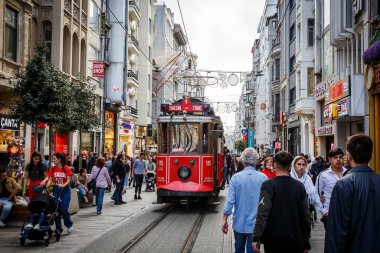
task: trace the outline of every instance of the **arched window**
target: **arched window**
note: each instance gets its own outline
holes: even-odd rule
[[[43,39],[48,50],[46,54],[46,59],[47,61],[51,61],[51,57],[52,39],[52,25],[50,21],[44,21],[43,24]]]
[[[81,52],[80,63],[81,61],[80,68],[80,75],[84,78],[86,78],[87,75],[86,70],[86,61],[87,63],[86,55],[87,57],[86,48],[86,44],[84,39],[82,39],[81,42]]]
[[[69,29],[66,25],[64,28],[63,37],[63,52],[62,63],[62,67],[63,71],[69,74],[70,74],[70,67],[71,49],[71,38]]]
[[[79,73],[79,44],[78,37],[76,33],[75,32],[73,36],[72,51],[72,70],[71,72],[72,76],[77,77]]]

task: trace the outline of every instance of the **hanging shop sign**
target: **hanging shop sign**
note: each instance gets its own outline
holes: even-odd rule
[[[254,130],[253,128],[249,128],[248,131],[248,147],[252,147],[250,148],[254,147],[255,143],[254,145]]]
[[[350,95],[349,82],[350,84],[350,78],[349,76],[331,85],[326,93],[325,100],[325,104],[327,104],[332,103]]]
[[[92,77],[103,78],[104,78],[104,62],[93,62]]]
[[[328,136],[333,135],[333,125],[325,125],[327,126],[318,127],[316,130],[316,136]]]
[[[330,85],[334,83],[334,78],[332,77],[328,79],[327,80],[320,83],[315,86],[315,99],[318,100],[323,99],[325,96],[326,92],[329,89]]]
[[[380,67],[375,67],[368,65],[366,69],[365,78],[366,89],[370,89],[376,86],[376,85],[380,85]]]
[[[19,131],[20,129],[20,127],[19,120],[11,117],[11,116],[0,115],[0,130],[12,130]]]
[[[123,128],[130,130],[134,129],[132,128],[134,127],[130,124],[124,122],[121,124]]]
[[[346,98],[335,103],[331,103],[331,104],[325,106],[324,115],[325,123],[331,123],[332,121],[349,115],[349,100],[350,99]]]
[[[280,141],[276,141],[274,147],[275,145],[275,149],[282,149],[282,142]]]

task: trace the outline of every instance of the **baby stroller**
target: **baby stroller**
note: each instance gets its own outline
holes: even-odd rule
[[[53,234],[51,227],[54,223],[54,219],[57,213],[58,209],[58,204],[54,199],[54,197],[50,195],[45,187],[37,187],[32,190],[35,192],[40,192],[40,194],[34,197],[28,205],[28,209],[30,210],[31,214],[22,226],[20,235],[19,237],[20,241],[20,245],[24,245],[26,240],[26,239],[33,240],[44,240],[45,247],[50,244],[50,240]],[[44,215],[41,224],[34,214],[38,214],[38,216]],[[61,236],[59,232],[55,231],[56,241],[59,241]],[[32,216],[35,218],[32,218],[33,222],[29,225],[25,226],[26,223],[31,221]],[[38,229],[36,226],[38,221]]]
[[[151,171],[148,171],[146,174],[146,187],[145,191],[155,191],[155,172]]]

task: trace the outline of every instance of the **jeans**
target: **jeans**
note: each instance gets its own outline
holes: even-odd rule
[[[223,179],[221,188],[224,188],[225,186],[226,180],[228,185],[229,184],[229,180],[228,175],[229,177],[228,169],[229,168],[225,167],[223,169]]]
[[[121,178],[120,183],[116,183],[116,188],[113,195],[114,199],[115,202],[117,203],[122,201],[122,189],[123,191],[124,180],[122,179]]]
[[[252,238],[252,234],[247,234],[239,233],[234,231],[235,245],[235,253],[244,253],[246,248],[246,252],[249,253],[254,253],[252,246],[252,242],[253,242]]]
[[[5,220],[8,216],[12,208],[13,204],[13,202],[8,200],[8,198],[0,198],[0,203],[3,207],[0,218],[1,223],[2,222],[6,221]]]
[[[135,174],[134,176],[136,181],[135,194],[136,196],[137,192],[140,196],[141,192],[141,189],[143,181],[144,176],[142,175],[144,174]]]
[[[34,225],[36,224],[43,225],[43,223],[46,217],[46,214],[43,212],[42,211],[39,215],[39,218],[38,215],[36,215],[32,214],[30,217],[29,222]],[[35,218],[37,218],[38,216],[38,221],[39,222],[35,223]]]
[[[54,198],[57,202],[58,206],[58,214],[55,219],[56,228],[59,232],[63,231],[62,227],[61,218],[62,217],[64,221],[64,225],[68,228],[72,227],[73,223],[70,217],[69,211],[68,211],[71,198],[71,191],[70,187],[58,188],[60,187],[54,186]],[[59,196],[61,201],[59,202],[58,203]]]
[[[86,196],[86,192],[85,188],[84,188],[80,186],[77,187],[78,191],[78,198],[79,204],[82,204],[83,201],[83,197]]]
[[[96,206],[97,212],[101,212],[102,210],[103,201],[104,197],[104,194],[106,190],[106,188],[97,188],[96,193]]]
[[[124,179],[124,186],[126,189],[129,185],[129,174],[127,173]]]

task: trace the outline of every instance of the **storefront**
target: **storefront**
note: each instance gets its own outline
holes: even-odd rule
[[[116,154],[115,144],[116,144],[115,138],[116,134],[115,128],[116,124],[116,120],[117,116],[116,116],[115,112],[106,110],[105,113],[105,126],[104,145],[104,153],[111,154]]]
[[[127,155],[132,157],[133,155],[134,134],[134,124],[131,122],[122,122],[122,123],[119,130],[119,150],[126,153]]]
[[[8,146],[13,142],[22,142],[20,138],[20,124],[19,120],[7,115],[0,115],[0,165],[3,165],[9,162],[8,151]]]
[[[318,139],[318,152],[317,156],[318,155],[325,157],[327,160],[327,155],[330,150],[335,147],[336,142],[333,135],[337,136],[336,128],[336,124],[328,124],[321,127],[316,128],[315,130],[315,134]]]
[[[380,58],[379,63],[375,65],[368,65],[366,71],[366,86],[368,90],[369,94],[369,128],[370,136],[374,143],[374,150],[371,163],[371,167],[376,169],[377,172],[380,172],[380,116]]]
[[[287,132],[288,148],[288,152],[295,156],[300,152],[299,148],[301,147],[300,126],[299,128],[299,116],[293,116],[288,118]]]

